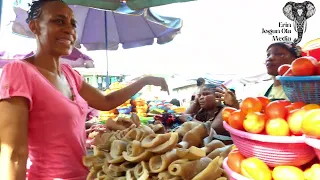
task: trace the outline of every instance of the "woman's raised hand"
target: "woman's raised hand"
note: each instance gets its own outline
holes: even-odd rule
[[[236,108],[240,107],[239,106],[239,103],[236,98],[235,94],[224,85],[222,83],[221,86],[216,88],[216,92],[215,93],[216,99],[222,102],[224,102],[225,105],[230,106]]]

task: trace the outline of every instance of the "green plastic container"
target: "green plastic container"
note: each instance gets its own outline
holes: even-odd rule
[[[151,117],[139,117],[141,123],[146,125],[146,123],[147,125],[149,120],[153,120],[155,118]]]

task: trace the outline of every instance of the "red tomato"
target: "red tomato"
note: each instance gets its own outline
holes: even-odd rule
[[[231,151],[228,156],[227,164],[229,168],[235,172],[238,172],[236,173],[241,174],[241,164],[242,160],[246,159],[245,158],[239,151],[238,149],[235,149]]]
[[[316,70],[317,68],[316,72],[317,70],[317,75],[320,75],[320,62],[317,63],[317,67]]]
[[[246,113],[257,112],[261,112],[262,108],[262,104],[258,98],[250,97],[247,98],[246,97],[240,105],[240,108],[243,113],[248,114]]]
[[[314,60],[309,57],[302,57],[297,59],[292,62],[292,73],[296,76],[311,76],[316,74],[316,65],[314,61]]]
[[[286,71],[283,76],[294,76],[292,72],[292,71],[291,67],[288,71],[287,69],[287,73]]]
[[[229,117],[228,120],[229,125],[234,128],[239,130],[243,130],[243,122],[245,118],[245,114],[242,111],[238,110],[233,112],[232,112]]]
[[[277,102],[281,103],[282,105],[287,106],[292,104],[290,101],[286,100],[278,100]]]
[[[222,111],[222,119],[228,123],[228,119],[232,112],[236,111],[237,109],[230,107],[225,107]]]
[[[266,106],[270,103],[270,101],[267,97],[263,96],[259,97],[256,98],[259,99],[260,103],[261,101],[262,106],[262,110],[264,111]]]
[[[301,109],[304,105],[305,107],[305,103],[303,102],[295,102],[291,104],[286,106],[286,108],[288,111],[289,112],[294,110]]]
[[[282,103],[278,101],[274,101],[274,102],[269,103],[266,108],[265,111],[266,116],[267,114],[268,119],[282,118],[285,119],[288,113],[288,112],[285,106],[285,103],[282,102]]]
[[[318,64],[318,61],[315,57],[311,56],[304,56],[302,57],[307,58],[313,62],[313,64],[316,64],[314,65]]]
[[[285,64],[281,65],[278,69],[278,74],[282,76],[291,68],[291,65],[289,64]]]

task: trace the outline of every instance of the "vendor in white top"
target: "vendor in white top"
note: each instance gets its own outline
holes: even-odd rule
[[[268,89],[263,90],[263,92],[259,95],[268,97],[270,99],[275,100],[280,99],[284,99],[288,100],[288,99],[284,92],[280,83],[276,78],[278,74],[278,69],[281,65],[286,64],[291,64],[293,60],[294,60],[299,57],[301,57],[301,49],[300,47],[295,45],[296,44],[282,42],[278,42],[270,45],[267,49],[267,56],[266,63],[267,73],[272,76],[273,84],[269,85]]]

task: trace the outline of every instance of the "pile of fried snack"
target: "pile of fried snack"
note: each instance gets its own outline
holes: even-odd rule
[[[94,145],[94,153],[83,158],[83,164],[91,170],[86,180],[228,180],[227,176],[222,167],[223,159],[228,155],[232,148],[232,145],[227,146],[220,141],[214,140],[204,143],[204,139],[209,136],[210,125],[205,123],[191,122],[184,123],[177,131],[166,133],[163,124],[141,125],[138,117],[134,113],[130,119],[121,118],[116,121],[112,120],[108,120],[106,124],[108,131],[95,134]]]

